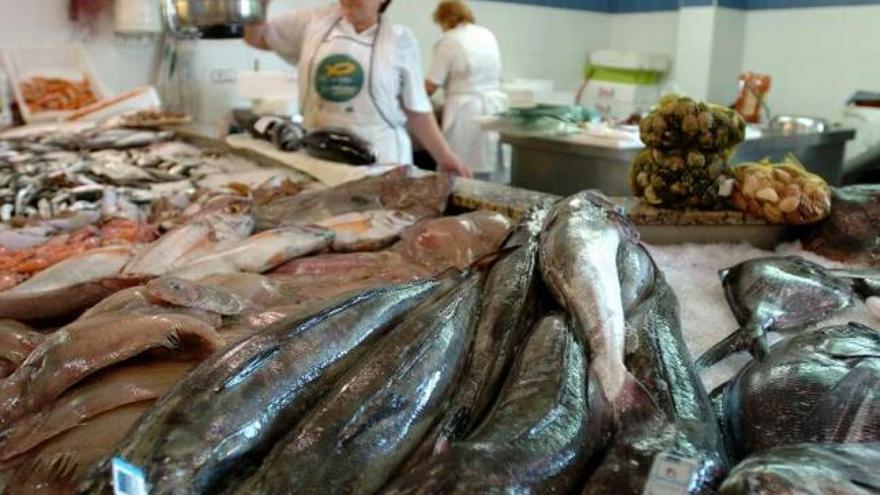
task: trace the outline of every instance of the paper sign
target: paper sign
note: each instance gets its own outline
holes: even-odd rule
[[[699,469],[699,462],[693,459],[681,457],[673,454],[661,453],[655,457],[648,480],[643,491],[643,495],[688,495],[695,475]]]

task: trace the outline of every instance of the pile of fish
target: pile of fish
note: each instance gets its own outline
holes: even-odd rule
[[[0,294],[0,324],[0,492],[10,494],[113,494],[138,481],[138,474],[114,471],[120,460],[138,469],[150,494],[473,493],[768,493],[776,491],[831,493],[842,485],[855,494],[880,491],[876,465],[880,452],[880,332],[858,325],[802,330],[880,287],[870,274],[829,270],[793,257],[755,260],[722,273],[728,298],[742,328],[703,359],[705,366],[736,350],[750,348],[756,359],[710,397],[682,338],[678,300],[628,220],[604,196],[587,191],[532,210],[517,225],[503,215],[483,210],[445,217],[452,183],[441,175],[413,176],[400,169],[328,189],[304,189],[280,183],[273,188],[206,196],[169,221],[162,236],[106,243],[123,224],[63,233],[72,247],[95,237],[94,245],[51,265]],[[765,333],[772,330],[800,331],[790,339],[769,347]],[[29,327],[22,320],[41,325],[49,317],[53,329]]]
[[[46,220],[84,211],[97,212],[105,217],[120,217],[133,220],[143,220],[149,216],[153,204],[164,197],[186,206],[187,198],[197,190],[200,181],[212,176],[257,169],[255,164],[228,155],[203,151],[173,139],[173,132],[114,128],[94,128],[76,132],[47,132],[36,137],[32,135],[0,137],[0,219],[4,223],[23,224],[32,219]]]

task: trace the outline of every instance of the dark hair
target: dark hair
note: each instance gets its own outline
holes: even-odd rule
[[[381,14],[385,12],[390,5],[392,1],[393,0],[387,0],[380,6],[379,11],[380,15]]]

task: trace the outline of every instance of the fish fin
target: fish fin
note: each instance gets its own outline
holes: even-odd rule
[[[631,374],[627,373],[626,377],[618,395],[614,401],[612,409],[615,411],[615,421],[616,425],[641,424],[653,418],[661,411],[659,406],[644,386]]]
[[[741,330],[736,330],[728,336],[703,353],[694,363],[698,373],[712,366],[725,359],[731,355],[745,350],[746,347],[741,334]]]
[[[858,442],[864,440],[859,438],[850,438],[849,426],[860,417],[872,417],[871,409],[875,407],[880,386],[880,373],[870,368],[864,367],[855,367],[848,372],[836,385],[825,393],[816,403],[812,411],[808,416],[814,419],[812,425],[815,441],[823,443],[837,443]]]

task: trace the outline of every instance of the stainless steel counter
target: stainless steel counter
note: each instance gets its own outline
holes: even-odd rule
[[[502,134],[501,141],[512,146],[511,185],[532,190],[564,195],[590,188],[602,190],[605,194],[615,196],[627,196],[631,194],[628,179],[630,163],[641,148],[618,149],[586,143],[576,137],[528,137],[506,134]],[[756,161],[767,157],[778,162],[789,152],[794,153],[808,169],[822,176],[832,185],[841,185],[843,160],[845,143],[855,137],[855,131],[847,129],[833,129],[822,133],[787,135],[783,134],[765,133],[760,137],[748,140],[739,145],[730,163],[734,164],[749,161]]]

